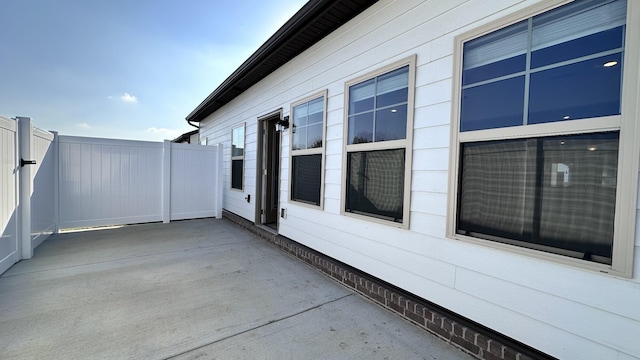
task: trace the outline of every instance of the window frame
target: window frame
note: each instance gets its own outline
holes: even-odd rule
[[[231,154],[230,169],[230,188],[231,190],[243,192],[245,183],[244,178],[245,172],[244,165],[245,167],[244,157],[246,145],[246,125],[244,122],[239,125],[235,126],[231,128],[231,135],[230,150]],[[234,135],[234,131],[243,128],[243,139],[242,137],[243,145],[243,156],[233,156]],[[241,187],[237,188],[233,187],[233,160],[242,160],[242,166]]]
[[[340,214],[346,216],[404,229],[409,229],[411,189],[412,162],[415,92],[416,55],[413,55],[391,63],[345,82],[344,95],[342,173],[341,178],[341,203]],[[349,87],[391,72],[408,65],[408,85],[406,135],[405,139],[393,140],[355,144],[348,144],[349,125]],[[376,217],[372,215],[360,214],[346,211],[347,181],[347,162],[348,154],[352,152],[366,152],[380,150],[393,150],[396,149],[405,149],[403,200],[403,217],[402,222],[395,222]]]
[[[321,210],[324,209],[325,168],[326,147],[327,117],[327,108],[328,90],[324,90],[298,100],[298,101],[291,103],[290,108],[289,144],[289,195],[289,201],[295,204]],[[322,116],[322,146],[317,148],[294,150],[293,147],[294,108],[301,105],[321,98],[323,99]],[[321,167],[320,172],[321,176],[320,183],[320,197],[318,205],[299,200],[293,198],[293,159],[295,156],[314,155],[321,154]]]
[[[462,65],[464,43],[471,40],[571,2],[570,1],[547,0],[502,18],[477,27],[455,37],[453,57],[453,80],[451,110],[451,129],[449,167],[449,182],[446,236],[450,239],[476,244],[579,268],[628,278],[632,276],[636,229],[636,223],[640,143],[633,140],[640,137],[640,126],[634,122],[640,111],[640,71],[640,24],[636,21],[640,16],[640,7],[632,1],[627,1],[627,12],[622,77],[621,114],[617,115],[575,120],[461,132],[460,125],[462,90]],[[620,131],[613,244],[611,266],[518,246],[505,244],[455,233],[456,227],[460,165],[460,148],[462,143],[468,142],[541,137],[546,136],[600,132]]]

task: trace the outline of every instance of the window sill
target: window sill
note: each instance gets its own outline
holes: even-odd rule
[[[408,221],[404,221],[403,223],[395,222],[372,216],[365,215],[352,212],[343,211],[341,211],[341,215],[366,221],[384,225],[387,226],[397,228],[408,230],[409,229],[409,225]]]
[[[599,273],[628,279],[632,277],[630,268],[628,272],[618,270],[609,265],[597,263],[546,252],[539,250],[531,249],[508,244],[501,243],[474,237],[460,234],[452,234],[448,233],[447,238],[451,239],[507,252],[513,254],[521,255],[539,260],[548,261],[556,264],[568,266],[575,269],[586,270]]]

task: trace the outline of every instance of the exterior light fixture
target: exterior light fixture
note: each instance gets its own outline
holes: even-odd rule
[[[570,117],[571,116],[567,115],[562,118],[565,120],[570,119]]]
[[[598,148],[596,146],[592,145],[587,148],[589,151],[594,151]]]
[[[396,113],[397,111],[397,109],[391,109],[392,114],[393,113]]]
[[[279,120],[277,120],[276,125],[276,130],[279,131],[284,131],[284,130],[289,128],[289,116],[285,116],[283,119]]]
[[[616,61],[611,61],[604,63],[603,66],[606,67],[612,67],[618,64],[618,62]]]

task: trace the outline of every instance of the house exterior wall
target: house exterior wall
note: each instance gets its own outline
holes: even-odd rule
[[[541,2],[508,0],[500,1],[386,1],[382,0],[211,115],[201,123],[201,138],[206,138],[209,144],[224,143],[224,208],[251,221],[255,220],[257,118],[282,107],[283,116],[289,115],[291,104],[307,96],[327,90],[326,150],[324,208],[316,209],[289,201],[289,132],[282,133],[281,160],[280,207],[286,209],[286,218],[279,218],[279,233],[296,241],[515,339],[558,358],[585,359],[630,359],[640,357],[640,306],[640,239],[636,234],[633,278],[620,278],[511,252],[449,239],[445,236],[447,219],[452,95],[454,36]],[[341,208],[345,91],[345,82],[416,54],[412,174],[409,230],[342,215]],[[244,191],[230,189],[231,129],[243,122],[245,126]],[[251,202],[244,200],[250,193]]]

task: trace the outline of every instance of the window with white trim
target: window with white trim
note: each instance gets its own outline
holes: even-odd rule
[[[302,203],[322,207],[324,155],[324,145],[326,92],[319,95],[315,95],[292,104],[292,123],[290,127],[291,143],[291,165],[290,200]]]
[[[375,73],[366,75],[347,83],[345,93],[347,103],[345,129],[344,175],[345,185],[343,196],[343,213],[355,216],[359,216],[407,228],[408,222],[411,169],[411,140],[413,124],[413,105],[415,56],[391,65]]]
[[[244,157],[245,137],[245,125],[243,124],[240,126],[232,129],[231,152],[231,188],[234,189],[243,190]]]
[[[455,95],[459,102],[454,107],[452,155],[453,159],[448,236],[464,240],[479,239],[483,242],[533,250],[532,254],[622,274],[630,274],[630,259],[625,253],[634,242],[622,237],[621,223],[635,221],[635,217],[627,216],[620,200],[621,168],[637,160],[637,155],[622,157],[621,152],[631,152],[630,147],[623,148],[621,138],[637,131],[635,125],[625,126],[633,121],[634,114],[624,114],[622,108],[627,6],[627,0],[582,0],[557,7],[491,32],[477,30],[456,38],[459,69]],[[625,192],[637,184],[623,187]]]

